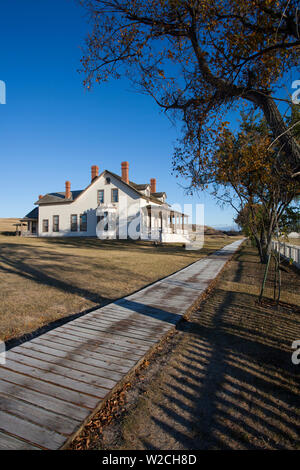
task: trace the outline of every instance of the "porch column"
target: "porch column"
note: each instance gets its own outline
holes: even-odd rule
[[[147,212],[148,218],[147,225],[148,231],[151,231],[152,224],[151,221],[152,223],[151,218],[151,208],[147,208]]]
[[[162,213],[162,231],[167,231],[168,227],[168,213],[164,211]]]
[[[172,212],[170,212],[170,224],[171,232],[174,232],[173,217],[174,213]]]

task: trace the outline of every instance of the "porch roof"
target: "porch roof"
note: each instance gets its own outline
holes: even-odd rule
[[[149,204],[144,207],[147,209],[153,209],[158,212],[167,212],[171,214],[173,213],[174,214],[186,217],[188,217],[188,215],[178,211],[174,210],[169,206],[168,205],[158,206],[153,204]]]
[[[37,221],[38,219],[38,208],[34,208],[26,215],[22,218],[18,219],[21,221]]]

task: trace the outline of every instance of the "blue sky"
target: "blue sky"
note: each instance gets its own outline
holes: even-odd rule
[[[84,40],[89,28],[84,12],[74,0],[14,0],[1,4],[0,31],[0,80],[5,81],[7,89],[7,104],[0,106],[0,217],[21,217],[31,210],[39,194],[55,191],[63,191],[65,180],[71,180],[71,189],[81,189],[90,182],[90,166],[97,163],[101,171],[105,168],[120,174],[120,162],[126,159],[130,163],[129,175],[131,180],[140,183],[148,182],[152,176],[157,179],[157,191],[163,191],[167,193],[169,203],[205,203],[205,224],[210,225],[231,225],[234,212],[229,208],[222,210],[208,194],[187,198],[178,183],[184,183],[171,174],[171,158],[176,138],[180,136],[179,129],[173,126],[151,98],[133,91],[126,80],[113,81],[96,86],[89,92],[82,85],[83,76],[78,73]]]

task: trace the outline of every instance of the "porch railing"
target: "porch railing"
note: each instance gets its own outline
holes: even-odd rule
[[[273,239],[272,244],[272,249],[280,253],[280,255],[284,258],[288,260],[292,260],[293,264],[299,269],[300,269],[300,246],[293,245],[282,242]]]
[[[188,230],[176,228],[175,230],[169,227],[164,227],[163,229],[159,228],[146,229],[142,230],[141,235],[142,238],[152,240],[158,240],[158,242],[161,238],[162,234],[174,234],[183,235],[187,237],[189,236],[189,234]]]

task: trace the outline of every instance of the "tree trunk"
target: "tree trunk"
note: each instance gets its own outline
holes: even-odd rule
[[[264,291],[265,287],[265,284],[267,279],[269,267],[271,256],[271,254],[269,254],[268,258],[267,258],[265,270],[264,275],[263,281],[261,287],[261,289],[259,297],[259,302],[260,302],[263,296]]]
[[[264,229],[261,229],[260,240],[261,259],[261,263],[265,264],[267,261],[268,257],[267,250],[265,233]]]
[[[262,255],[261,259],[263,264],[267,263],[267,261],[272,250],[271,251],[272,243],[272,237],[266,237],[264,235],[260,242],[261,244],[261,249]]]
[[[271,251],[272,243],[272,238],[273,230],[268,230],[268,233],[266,234],[265,228],[261,228],[259,238],[257,235],[253,234],[259,254],[260,260],[262,264],[266,264],[268,260],[270,254],[272,250]]]
[[[264,256],[264,255],[260,238],[253,234],[253,235],[255,242],[259,255],[260,261],[261,263],[265,263]]]
[[[267,122],[273,134],[274,138],[278,138],[278,142],[283,148],[284,153],[290,158],[290,162],[295,172],[300,170],[300,145],[294,137],[292,131],[289,131],[272,97],[268,96],[257,91],[252,91],[246,94],[246,98],[258,105],[263,112]]]

